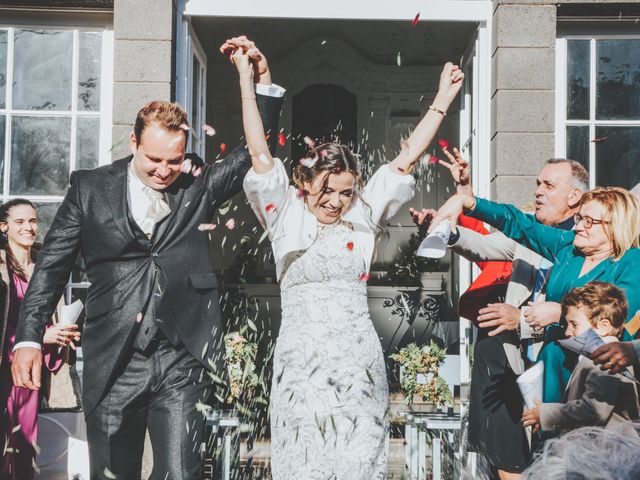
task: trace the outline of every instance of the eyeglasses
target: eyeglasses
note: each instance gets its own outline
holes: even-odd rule
[[[575,226],[582,222],[585,229],[591,229],[593,225],[605,224],[609,224],[610,221],[598,219],[593,219],[592,217],[584,215],[584,216],[579,213],[574,213],[574,220]]]

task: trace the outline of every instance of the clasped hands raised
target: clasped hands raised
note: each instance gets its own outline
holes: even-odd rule
[[[220,53],[228,57],[231,63],[237,67],[240,75],[251,75],[255,83],[271,84],[271,76],[267,60],[266,58],[258,48],[253,41],[249,40],[245,35],[228,39],[219,47]]]

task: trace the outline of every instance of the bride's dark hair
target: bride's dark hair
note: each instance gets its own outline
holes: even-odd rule
[[[356,156],[346,146],[336,143],[323,143],[308,151],[307,156],[307,161],[298,163],[295,167],[293,173],[293,181],[296,187],[306,193],[310,193],[305,190],[304,183],[311,183],[319,175],[325,172],[329,173],[325,176],[322,185],[322,189],[326,188],[330,175],[344,172],[348,172],[352,174],[356,181],[356,189],[361,190],[364,186],[364,182],[360,173]]]
[[[310,184],[319,175],[325,174],[321,186],[321,191],[326,188],[331,174],[339,174],[343,172],[351,173],[355,179],[355,186],[354,193],[358,194],[359,199],[367,208],[371,218],[371,207],[362,197],[362,193],[365,183],[359,168],[357,156],[347,147],[341,144],[329,142],[318,145],[307,152],[307,158],[297,164],[293,171],[293,184],[305,195],[309,193],[305,188],[305,183]],[[382,230],[381,226],[375,225],[380,230]]]

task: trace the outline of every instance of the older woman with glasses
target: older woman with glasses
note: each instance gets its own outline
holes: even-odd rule
[[[609,282],[624,290],[629,304],[629,321],[640,308],[640,251],[639,247],[640,227],[640,206],[636,198],[628,191],[620,188],[606,187],[592,190],[583,195],[578,212],[575,216],[575,228],[570,232],[543,225],[537,222],[533,216],[525,214],[512,205],[501,204],[468,195],[458,194],[449,199],[440,209],[431,224],[430,231],[443,219],[450,219],[454,228],[459,214],[464,210],[471,216],[487,222],[508,236],[555,263],[547,280],[546,301],[559,302],[569,290],[593,281]],[[564,390],[577,359],[563,351],[555,341],[563,334],[559,324],[545,325],[545,345],[537,359],[545,362],[544,402],[560,402]],[[632,339],[639,328],[628,322],[624,332],[624,339]]]

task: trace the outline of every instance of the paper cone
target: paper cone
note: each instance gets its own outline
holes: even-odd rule
[[[517,382],[526,405],[528,409],[535,407],[535,401],[542,401],[543,393],[544,363],[543,362],[539,362],[526,371],[517,378]]]

